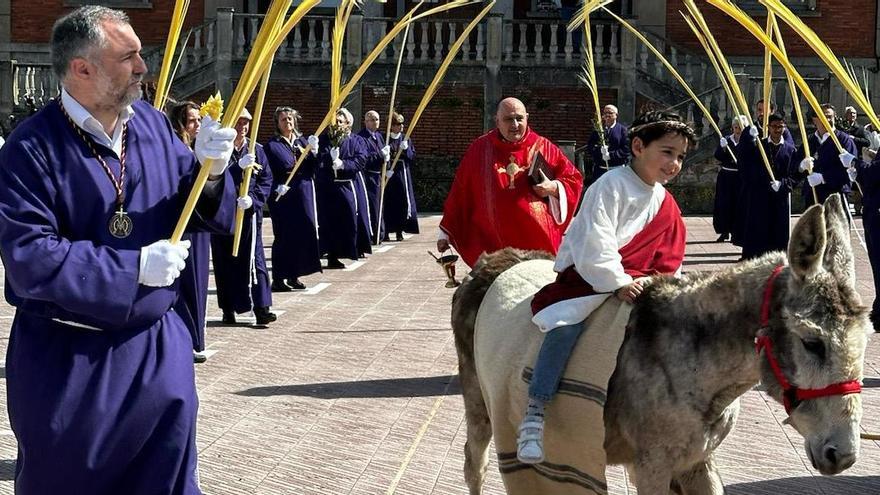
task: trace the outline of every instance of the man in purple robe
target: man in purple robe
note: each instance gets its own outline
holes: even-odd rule
[[[185,265],[189,244],[168,242],[202,161],[211,169],[190,228],[229,230],[235,207],[235,191],[225,172],[235,132],[205,118],[193,153],[174,134],[166,117],[139,99],[146,66],[140,55],[141,45],[124,12],[87,5],[59,19],[52,30],[52,66],[63,88],[62,94],[17,128],[0,152],[0,255],[6,270],[5,298],[16,309],[6,359],[8,415],[19,446],[14,485],[18,494],[197,494],[195,427],[198,407],[192,360],[192,341],[184,321],[171,309],[179,295],[177,278]]]
[[[815,203],[811,188],[815,187],[818,201],[821,205],[832,194],[839,194],[845,205],[849,205],[848,196],[851,191],[851,182],[846,170],[853,164],[857,150],[853,140],[848,134],[834,128],[835,110],[833,106],[827,103],[822,105],[823,115],[811,115],[816,131],[808,139],[812,156],[806,158],[803,146],[798,150],[797,158],[793,163],[792,177],[799,181],[805,179],[802,193],[807,207]],[[845,152],[840,153],[830,136],[833,131]],[[812,165],[812,173],[809,172]]]
[[[860,184],[863,195],[863,219],[864,233],[867,251],[873,275],[875,295],[870,316],[875,332],[880,331],[880,155],[876,152],[880,145],[880,138],[875,132],[865,133],[870,144],[863,149],[862,159],[857,159],[854,164],[854,170],[849,172],[851,177],[855,174],[855,179]]]
[[[713,227],[719,235],[716,242],[732,241],[736,245],[741,245],[742,216],[740,212],[738,199],[741,193],[741,178],[738,163],[735,157],[737,147],[741,139],[743,129],[748,125],[745,116],[740,115],[733,118],[731,123],[732,133],[720,139],[719,145],[716,149],[714,156],[720,165],[716,181],[713,214]]]
[[[258,325],[266,325],[276,320],[276,315],[270,311],[272,299],[262,239],[263,206],[270,193],[273,179],[263,147],[256,143],[254,154],[250,154],[248,134],[252,118],[247,109],[243,109],[235,126],[237,133],[229,169],[231,178],[237,190],[241,187],[245,168],[254,167],[247,194],[238,198],[237,207],[244,211],[241,235],[237,256],[232,254],[234,237],[230,235],[215,234],[210,237],[218,303],[223,315],[221,320],[225,324],[236,324],[235,315],[253,310]]]
[[[299,113],[291,107],[282,106],[275,109],[276,135],[269,139],[264,148],[273,177],[273,192],[268,202],[274,236],[272,247],[272,291],[283,292],[294,290],[303,290],[307,287],[298,278],[322,271],[320,247],[318,237],[318,216],[316,186],[314,181],[318,163],[319,142],[316,136],[311,136],[312,150],[302,162],[288,187],[285,183],[298,158],[310,142],[298,130]]]
[[[382,165],[390,161],[390,146],[386,145],[384,135],[379,131],[380,119],[378,112],[371,110],[364,115],[364,126],[357,134],[365,141],[368,151],[364,166],[364,176],[367,192],[371,224],[371,232],[373,244],[377,244],[379,240],[386,240],[387,233],[379,217],[379,208],[381,189],[381,181]]]
[[[599,177],[612,168],[627,164],[629,160],[630,150],[627,127],[618,122],[618,108],[613,105],[606,105],[602,111],[602,139],[600,139],[599,130],[594,130],[587,145],[593,162],[591,182],[595,182]]]
[[[348,109],[342,108],[336,113],[336,122],[331,130],[321,135],[320,143],[318,179],[319,185],[320,242],[328,260],[327,268],[340,269],[345,267],[340,258],[356,260],[365,254],[371,253],[370,230],[371,226],[365,181],[363,175],[368,150],[366,142],[359,136],[351,133],[352,117]]]
[[[419,233],[417,210],[413,184],[412,168],[415,158],[415,151],[410,141],[403,136],[404,117],[396,111],[392,117],[390,141],[392,156],[396,155],[398,150],[401,150],[400,158],[393,170],[389,169],[383,208],[383,214],[387,232],[395,232],[395,241],[403,241],[403,232],[415,234]]]
[[[771,114],[769,118],[769,130],[768,137],[763,139],[754,138],[746,127],[736,150],[743,190],[742,203],[738,207],[744,211],[744,222],[742,236],[742,259],[756,258],[768,252],[787,249],[789,238],[791,208],[790,197],[792,182],[789,177],[791,162],[796,151],[793,145],[785,141],[783,135],[786,125],[784,118],[778,114]],[[759,153],[758,142],[764,148],[774,175],[772,180]]]

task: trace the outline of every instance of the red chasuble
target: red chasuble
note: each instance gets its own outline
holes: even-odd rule
[[[681,265],[684,257],[686,241],[686,229],[678,206],[671,194],[667,190],[665,198],[657,214],[632,240],[619,250],[625,272],[634,278],[659,274],[674,274]],[[536,293],[531,304],[533,315],[547,307],[560,301],[593,295],[597,292],[584,280],[572,265],[557,275],[557,280],[549,284]]]
[[[490,252],[507,247],[542,250],[556,254],[564,233],[579,201],[583,182],[581,175],[557,146],[529,129],[523,139],[515,144],[502,140],[499,130],[495,129],[473,141],[460,162],[453,184],[444,206],[444,214],[440,226],[448,235],[451,243],[469,266],[473,266],[481,253]],[[527,177],[527,171],[533,151],[540,151],[548,163],[554,175],[551,179],[561,181],[566,192],[567,215],[563,224],[557,225],[550,210],[549,199],[542,199],[534,193]],[[517,169],[511,190],[507,169],[512,157]]]

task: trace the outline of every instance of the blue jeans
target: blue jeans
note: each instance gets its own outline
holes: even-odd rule
[[[550,401],[557,391],[566,366],[579,337],[584,329],[583,321],[576,324],[559,327],[547,332],[537,358],[529,387],[529,397],[546,403]]]

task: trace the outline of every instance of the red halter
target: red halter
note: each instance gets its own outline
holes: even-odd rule
[[[783,402],[787,415],[802,401],[826,396],[845,395],[861,392],[861,384],[857,379],[838,383],[819,389],[802,389],[792,385],[786,378],[773,352],[772,342],[768,336],[764,335],[756,338],[756,351],[759,355],[762,349],[777,380],[783,391]],[[784,266],[777,266],[770,276],[765,287],[761,311],[761,325],[763,329],[769,326],[770,307],[773,291],[773,283],[782,270]]]

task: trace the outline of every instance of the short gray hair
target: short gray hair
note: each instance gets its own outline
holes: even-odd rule
[[[742,131],[748,126],[748,118],[744,115],[737,115],[732,118],[731,126],[738,125]]]
[[[53,27],[51,41],[51,57],[53,70],[59,80],[63,80],[67,73],[70,61],[76,58],[88,58],[94,48],[100,48],[106,45],[106,38],[101,24],[106,21],[124,24],[130,24],[130,20],[125,12],[95,5],[88,5],[79,8],[57,20]]]

